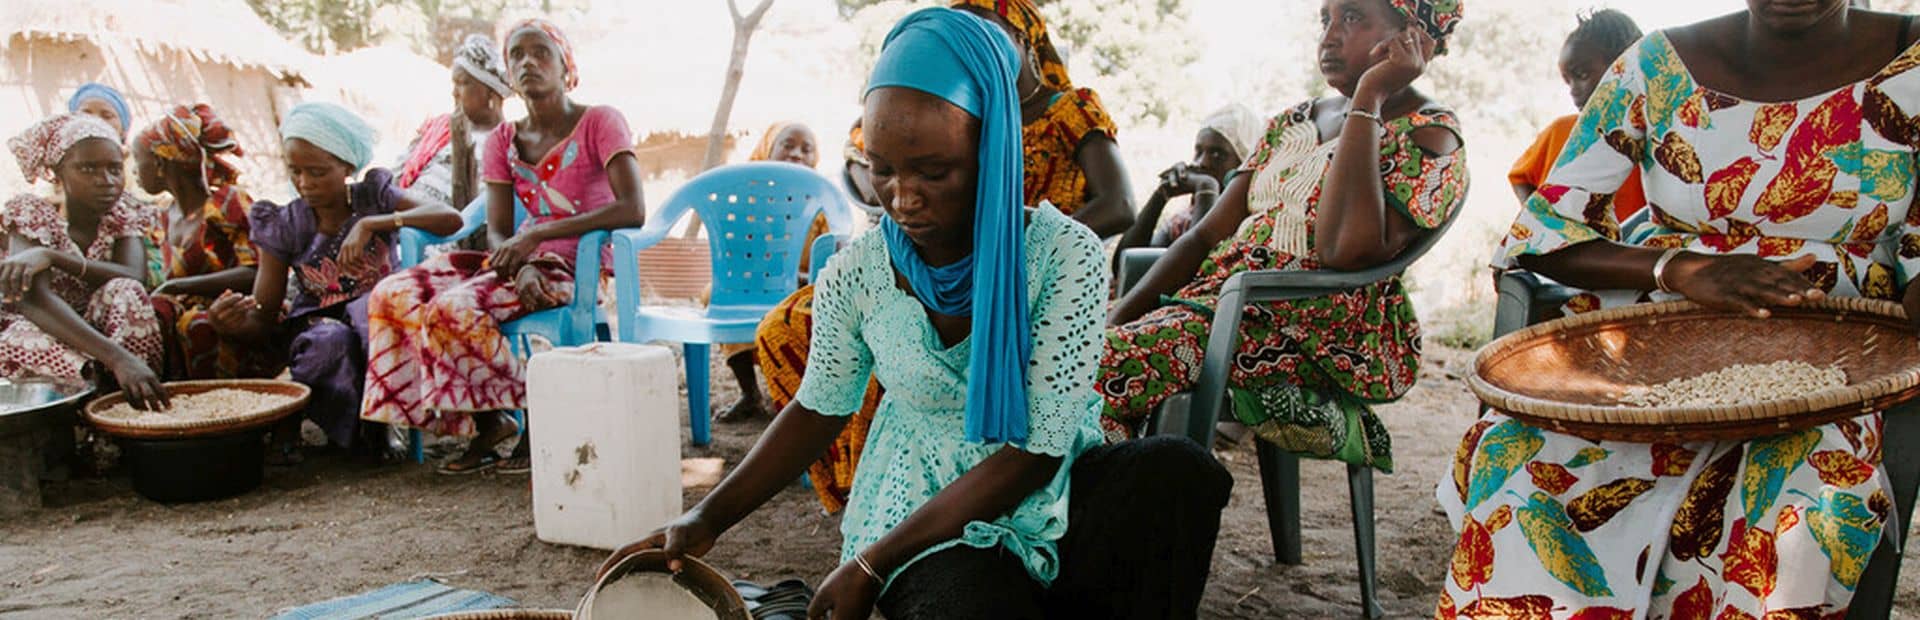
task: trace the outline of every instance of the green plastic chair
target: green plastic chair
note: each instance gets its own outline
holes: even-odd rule
[[[1461,210],[1456,208],[1446,221],[1385,264],[1359,271],[1314,270],[1310,271],[1263,270],[1238,273],[1227,280],[1218,298],[1201,371],[1194,391],[1169,398],[1155,412],[1151,430],[1155,433],[1182,433],[1204,446],[1212,446],[1214,428],[1225,402],[1230,365],[1239,341],[1239,326],[1245,306],[1249,303],[1306,299],[1355,290],[1399,275],[1443,238]],[[1276,562],[1289,565],[1302,565],[1299,486],[1299,458],[1256,438],[1263,491]],[[1386,615],[1377,598],[1372,468],[1349,464],[1347,473],[1364,617],[1371,619]],[[1165,252],[1162,248],[1132,248],[1121,253],[1119,278],[1122,292],[1130,289]]]

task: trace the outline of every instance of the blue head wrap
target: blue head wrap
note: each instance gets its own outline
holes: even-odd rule
[[[300,104],[291,109],[280,125],[282,140],[298,138],[337,157],[352,166],[356,172],[372,161],[375,138],[375,131],[363,120],[347,108],[331,103],[310,102]]]
[[[915,296],[924,304],[943,314],[971,317],[971,350],[966,403],[966,439],[980,443],[1024,443],[1028,436],[1027,371],[1032,349],[1025,272],[1022,127],[1015,87],[1019,57],[1010,39],[996,26],[971,14],[946,8],[927,8],[909,15],[888,34],[866,90],[888,87],[912,88],[944,99],[980,120],[973,255],[948,266],[927,266],[906,233],[889,217],[880,222],[894,267],[906,277]]]
[[[129,130],[131,121],[129,105],[121,93],[112,87],[95,82],[89,82],[80,86],[70,98],[67,105],[69,112],[78,112],[82,103],[88,100],[93,99],[104,101],[114,108],[119,118],[119,127],[120,133],[124,134]]]

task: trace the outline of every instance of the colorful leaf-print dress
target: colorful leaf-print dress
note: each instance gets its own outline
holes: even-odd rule
[[[1487,617],[1514,610],[1542,618],[1595,617],[1693,618],[1833,617],[1846,609],[1892,504],[1881,473],[1881,416],[1877,412],[1793,433],[1745,441],[1666,443],[1596,442],[1532,427],[1493,411],[1473,426],[1460,445],[1451,476],[1436,493],[1460,534],[1436,617]],[[1920,263],[1920,242],[1909,214],[1920,105],[1920,47],[1910,48],[1871,79],[1800,100],[1774,103],[1745,101],[1697,85],[1664,33],[1655,33],[1622,55],[1595,92],[1556,167],[1516,220],[1495,261],[1504,268],[1516,257],[1619,236],[1610,194],[1638,168],[1657,228],[1641,245],[1786,258],[1810,254],[1819,259],[1811,277],[1832,295],[1895,299]],[[1579,312],[1649,299],[1641,291],[1595,291],[1576,298],[1566,310]]]
[[[1396,400],[1414,384],[1420,357],[1420,327],[1398,277],[1346,293],[1296,301],[1248,304],[1228,383],[1234,414],[1264,439],[1292,452],[1391,470],[1390,437],[1367,404]],[[1148,414],[1166,398],[1191,389],[1198,377],[1219,291],[1233,274],[1251,270],[1310,270],[1319,268],[1312,230],[1324,178],[1338,140],[1322,141],[1311,114],[1315,102],[1308,101],[1275,118],[1241,171],[1253,175],[1248,198],[1249,215],[1236,234],[1213,249],[1193,280],[1165,305],[1127,324],[1109,328],[1097,386],[1107,403],[1102,421],[1110,439],[1138,434]],[[1468,181],[1464,149],[1436,156],[1414,143],[1413,132],[1432,126],[1458,133],[1457,120],[1445,109],[1431,108],[1388,121],[1380,140],[1380,173],[1388,206],[1423,229],[1437,228],[1463,201]]]

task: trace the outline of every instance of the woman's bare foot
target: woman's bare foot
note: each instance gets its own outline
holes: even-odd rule
[[[715,417],[715,420],[724,423],[734,423],[743,422],[766,415],[767,411],[760,398],[756,397],[745,397]]]

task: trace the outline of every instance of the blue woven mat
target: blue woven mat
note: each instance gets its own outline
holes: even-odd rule
[[[273,620],[337,620],[360,619],[401,620],[451,613],[506,608],[517,604],[513,600],[486,592],[454,588],[433,580],[417,580],[390,585],[371,592],[329,600],[283,611],[273,616]]]

